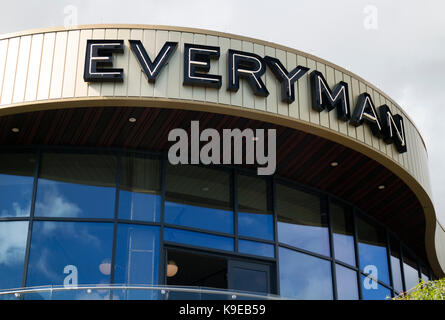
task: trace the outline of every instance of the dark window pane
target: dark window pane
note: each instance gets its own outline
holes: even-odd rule
[[[170,228],[164,228],[164,240],[174,242],[187,244],[196,246],[205,247],[223,250],[230,251],[234,251],[234,239],[231,238],[213,235],[196,232],[189,231]]]
[[[373,277],[385,283],[389,284],[389,278],[386,243],[386,234],[384,229],[377,225],[360,217],[357,218],[358,238],[358,243],[360,263],[360,269],[368,274],[372,274]]]
[[[141,226],[121,224],[118,226],[117,237],[115,276],[114,283],[119,284],[142,285],[152,285],[158,283],[159,246],[159,227],[149,226]],[[156,291],[142,291],[134,290],[128,292],[121,298],[130,299],[156,299]]]
[[[0,289],[9,289],[22,287],[22,280],[25,255],[28,230],[28,222],[22,221],[16,221],[12,222],[0,222]]]
[[[296,299],[304,299],[329,300],[333,299],[331,271],[331,265],[329,261],[324,260],[305,254],[279,247],[280,291],[281,296]]]
[[[337,294],[338,300],[359,300],[358,290],[357,275],[356,271],[349,269],[337,264],[336,267]]]
[[[362,281],[362,294],[363,300],[384,300],[388,298],[391,298],[391,291],[382,285],[376,282],[373,278],[369,277],[366,277],[362,275],[361,277]]]
[[[253,241],[241,240],[241,238],[238,242],[238,250],[239,252],[253,255],[257,255],[267,257],[273,258],[274,256],[274,245]]]
[[[251,177],[239,174],[237,178],[238,184],[238,235],[270,240],[274,240],[274,235],[273,216],[267,205],[267,188],[266,181],[263,179],[255,177]]]
[[[278,220],[278,240],[283,243],[307,250],[330,256],[329,241],[326,214],[321,214],[320,198],[316,196],[278,184],[277,183],[276,192]]]
[[[230,200],[230,174],[224,171],[192,166],[176,165],[167,165],[166,184],[165,223],[167,223],[192,227],[227,233],[233,233],[234,228],[233,213]]]
[[[141,156],[134,157],[121,157],[121,164],[119,200],[119,218],[123,219],[149,221],[158,223],[160,215],[160,173],[159,160]]]
[[[116,160],[114,156],[104,155],[82,154],[50,154],[42,154],[40,174],[37,190],[37,195],[35,212],[36,216],[55,217],[100,218],[114,218],[116,167]]]
[[[113,231],[113,223],[64,222],[34,221],[33,226],[27,281],[27,286],[56,285],[73,286],[77,284],[110,284]],[[63,299],[63,295],[58,298]]]
[[[330,208],[331,212],[332,225],[334,246],[335,252],[335,258],[356,267],[355,259],[354,238],[354,233],[352,217],[352,212],[347,208],[343,206],[332,203]]]
[[[399,293],[403,291],[403,286],[401,269],[400,258],[400,243],[395,239],[391,237],[390,239],[391,261],[391,266],[392,274],[394,289],[397,293]]]
[[[404,264],[403,262],[405,280],[406,290],[409,290],[413,288],[419,283],[419,279],[418,266],[416,260],[407,250],[403,250],[403,258]]]
[[[15,153],[13,154],[0,154],[0,217],[21,217],[30,215],[30,211],[33,186],[33,179],[35,168],[35,155],[26,153]]]

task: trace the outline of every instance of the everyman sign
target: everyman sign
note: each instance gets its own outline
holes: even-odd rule
[[[311,86],[312,108],[320,112],[326,109],[330,111],[336,108],[338,118],[344,121],[348,121],[355,126],[359,126],[366,122],[376,137],[381,138],[388,144],[394,143],[399,153],[407,152],[406,139],[403,118],[397,114],[393,115],[388,106],[384,104],[377,109],[368,93],[360,93],[355,109],[351,112],[347,83],[341,81],[332,88],[328,86],[327,82],[322,73],[314,70],[309,74]],[[268,97],[269,93],[261,78],[265,72],[267,66],[271,70],[281,85],[281,99],[285,102],[292,103],[295,99],[295,82],[308,72],[309,68],[302,66],[298,66],[289,72],[278,59],[269,56],[261,57],[253,53],[229,49],[227,53],[228,76],[226,88],[230,91],[238,91],[240,79],[246,80],[256,96]],[[120,54],[124,52],[124,40],[87,40],[84,74],[84,80],[88,82],[123,81],[123,69],[113,68],[113,54]],[[220,59],[220,48],[216,46],[210,46],[184,43],[184,59],[183,84],[220,89],[222,85],[223,80],[221,75],[209,74],[211,61]],[[178,46],[178,42],[166,42],[153,61],[149,56],[140,40],[129,40],[130,47],[137,59],[148,81],[154,83],[166,65]]]

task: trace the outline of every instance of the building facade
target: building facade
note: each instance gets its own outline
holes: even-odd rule
[[[363,299],[385,299],[415,286],[419,281],[443,277],[445,268],[445,231],[436,218],[431,196],[425,143],[414,124],[401,107],[376,87],[341,67],[305,53],[268,42],[205,30],[158,26],[122,25],[94,25],[68,29],[49,29],[6,35],[0,38],[0,297],[7,299],[216,299],[220,298]],[[260,161],[247,163],[193,161],[193,123],[223,135],[224,130],[274,130],[276,146],[267,145],[267,152],[275,154],[272,174],[259,175]],[[189,163],[173,164],[169,151],[174,143],[168,136],[175,128],[190,134]],[[259,140],[246,135],[244,141],[254,143],[258,151]],[[204,140],[198,135],[198,151]]]

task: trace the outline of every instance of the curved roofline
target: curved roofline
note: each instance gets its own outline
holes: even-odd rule
[[[265,46],[269,46],[280,49],[285,51],[289,51],[306,58],[313,59],[353,77],[362,82],[385,97],[398,108],[403,115],[411,122],[419,134],[424,147],[428,156],[428,151],[423,137],[415,123],[401,106],[397,103],[383,91],[371,83],[354,73],[340,66],[311,54],[289,47],[275,43],[245,36],[205,29],[173,26],[161,25],[129,24],[111,24],[92,24],[80,25],[73,27],[53,27],[32,29],[4,34],[0,36],[0,40],[23,36],[54,32],[79,30],[88,29],[116,29],[120,28],[125,29],[147,29],[173,31],[196,33],[223,37],[258,43]]]

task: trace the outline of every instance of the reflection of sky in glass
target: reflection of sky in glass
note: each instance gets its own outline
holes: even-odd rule
[[[0,222],[0,289],[18,288],[22,286],[22,282],[24,262],[28,230],[28,222],[21,221]]]
[[[133,225],[119,224],[117,234],[117,238],[115,276],[114,282],[117,284],[149,285],[158,283],[159,242],[159,227],[151,226],[137,226]],[[129,291],[126,296],[120,298],[129,299],[147,299],[156,298],[151,291]]]
[[[114,210],[115,188],[109,187],[102,187],[59,182],[39,178],[38,182],[35,213],[36,216],[55,217],[99,218],[114,218]]]
[[[395,291],[399,292],[399,293],[403,291],[402,277],[400,265],[400,260],[397,258],[393,256],[391,256],[391,265],[393,282]]]
[[[353,236],[340,234],[335,234],[334,232],[333,237],[335,252],[335,259],[339,260],[354,266],[356,265],[355,260],[355,256],[354,241]]]
[[[375,281],[362,275],[361,277],[362,281],[362,296],[363,300],[384,300],[388,297],[391,297],[391,293],[390,290],[380,284],[376,283],[375,282]],[[371,288],[376,284],[377,288],[375,289]],[[368,290],[365,286],[365,282],[367,284],[368,288]]]
[[[404,264],[404,270],[405,280],[406,290],[409,290],[416,286],[418,284],[419,276],[418,274],[418,270],[409,265],[405,263]]]
[[[0,217],[18,217],[29,216],[32,196],[33,182],[33,177],[0,174]]]
[[[165,223],[180,225],[215,231],[227,233],[233,233],[234,228],[233,217],[233,213],[232,211],[195,206],[182,204],[166,201],[165,204]]]
[[[331,268],[330,262],[284,248],[279,248],[279,261],[280,283],[280,293],[282,296],[296,299],[304,299],[327,300],[333,299],[332,289]]]
[[[358,243],[359,254],[360,262],[360,266],[361,270],[364,270],[366,266],[370,265],[377,267],[377,279],[385,283],[389,284],[389,275],[387,259],[387,252],[386,247],[379,246],[362,243]]]
[[[257,238],[269,240],[274,240],[274,235],[273,218],[272,214],[247,213],[243,212],[238,212],[238,234],[244,236],[252,237]]]
[[[357,273],[353,270],[349,269],[337,264],[336,267],[337,294],[339,300],[358,300],[359,296],[358,297],[358,292]]]
[[[274,256],[274,245],[270,244],[262,243],[253,241],[243,240],[240,239],[238,242],[238,250],[239,252],[253,255],[257,255],[267,257],[273,258]]]
[[[292,246],[311,251],[328,256],[330,255],[329,244],[329,240],[328,229],[325,227],[319,227],[300,225],[282,222],[278,222],[278,241]]]
[[[85,284],[109,283],[110,278],[109,274],[100,269],[100,265],[105,261],[111,261],[112,247],[113,227],[112,223],[63,222],[48,222],[34,221],[33,228],[28,271],[27,286],[50,285],[63,285],[65,277],[69,275],[64,273],[65,266],[70,265],[75,266],[78,271],[78,284]]]
[[[160,210],[161,199],[159,195],[157,195],[119,190],[119,218],[122,219],[135,220],[155,222],[159,222]]]
[[[164,240],[166,241],[177,242],[196,246],[205,247],[223,250],[230,251],[234,251],[234,239],[225,237],[195,232],[183,230],[168,228],[164,228]]]

